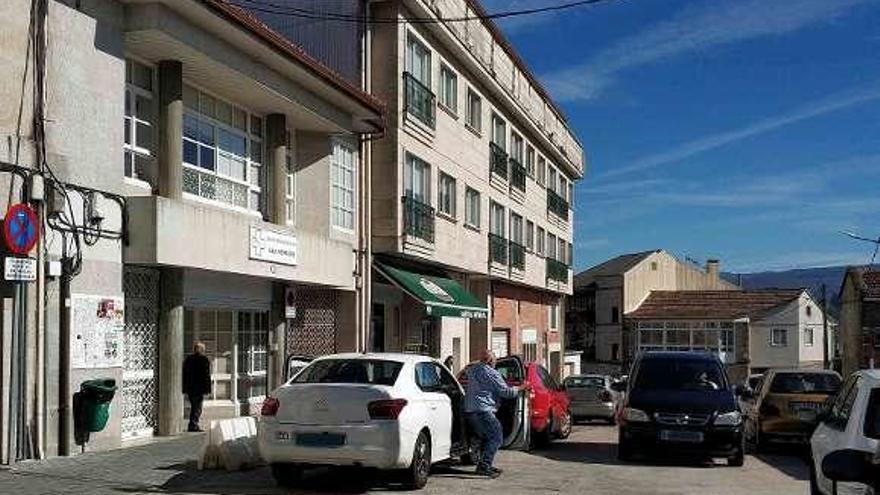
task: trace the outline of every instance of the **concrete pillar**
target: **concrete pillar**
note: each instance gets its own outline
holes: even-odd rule
[[[166,60],[159,63],[158,71],[160,104],[158,138],[159,143],[158,166],[158,189],[160,195],[172,199],[181,199],[183,188],[183,111],[184,107],[183,98],[182,63],[178,61]]]
[[[285,378],[286,353],[286,335],[287,321],[285,313],[286,303],[285,299],[287,283],[273,283],[271,308],[269,326],[269,333],[270,350],[268,360],[268,387],[270,391],[278,387],[283,383]]]
[[[267,167],[267,211],[269,220],[273,223],[281,225],[286,224],[286,196],[287,166],[286,162],[287,150],[287,129],[286,114],[271,114],[266,117]]]
[[[157,433],[161,436],[170,436],[180,434],[184,411],[184,401],[182,387],[182,370],[184,355],[184,269],[175,267],[162,269],[161,280],[161,307],[159,335],[159,387],[158,400],[159,404]]]

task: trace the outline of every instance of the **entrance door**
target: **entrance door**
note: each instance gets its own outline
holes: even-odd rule
[[[157,346],[159,307],[159,271],[154,269],[125,266],[123,276],[123,287],[125,299],[125,323],[123,339],[123,376],[121,392],[122,400],[122,439],[151,436],[156,425],[157,384],[156,375],[158,360]]]
[[[268,312],[243,311],[237,313],[237,336],[238,364],[237,368],[238,376],[237,397],[240,407],[240,415],[256,415],[267,393],[268,339],[269,326],[268,321]]]

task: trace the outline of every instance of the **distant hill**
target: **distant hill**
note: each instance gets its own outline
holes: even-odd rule
[[[847,267],[842,266],[814,268],[737,274],[735,273],[723,273],[724,278],[732,282],[741,284],[745,289],[790,288],[808,288],[815,299],[820,302],[822,291],[822,283],[826,285],[829,306],[832,314],[836,314],[839,306],[839,292]]]

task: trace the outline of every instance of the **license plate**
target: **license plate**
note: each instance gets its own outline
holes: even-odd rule
[[[699,443],[703,442],[703,433],[701,432],[681,430],[660,430],[660,440],[663,441],[689,443]]]
[[[296,444],[300,446],[313,447],[338,447],[344,445],[345,441],[345,434],[321,433],[303,433],[296,435]]]
[[[276,440],[282,442],[286,442],[290,440],[290,433],[285,431],[280,431],[276,432]]]

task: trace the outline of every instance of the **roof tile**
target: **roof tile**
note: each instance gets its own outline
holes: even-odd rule
[[[627,318],[643,320],[650,319],[709,319],[730,320],[748,317],[753,318],[759,317],[776,307],[790,302],[796,299],[803,293],[803,289],[784,290],[722,291],[652,291],[648,298],[635,310],[627,314]]]

